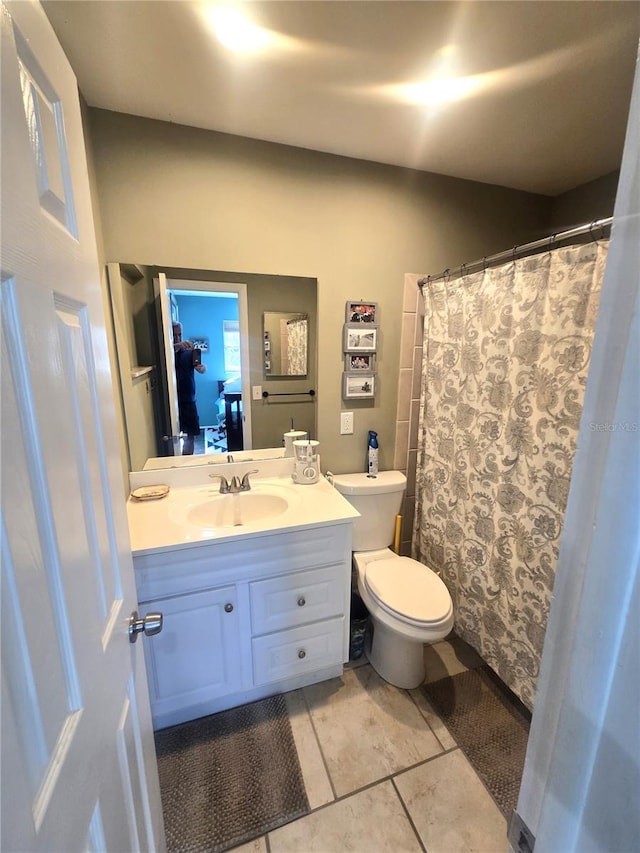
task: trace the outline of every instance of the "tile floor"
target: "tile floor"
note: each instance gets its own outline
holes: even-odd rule
[[[311,809],[309,814],[235,849],[235,853],[360,853],[413,851],[431,853],[503,853],[508,849],[506,820],[420,690],[405,691],[393,687],[380,679],[364,657],[347,668],[341,677],[286,694],[291,722]],[[481,665],[482,661],[471,648],[455,638],[424,648],[429,682]]]

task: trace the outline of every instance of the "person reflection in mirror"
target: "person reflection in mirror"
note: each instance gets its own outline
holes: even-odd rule
[[[200,434],[199,416],[196,403],[195,371],[203,375],[206,371],[206,365],[199,363],[194,363],[194,349],[191,342],[182,340],[182,324],[178,322],[173,322],[172,327],[179,415],[180,429],[186,436],[183,440],[182,455],[194,455],[194,438]]]

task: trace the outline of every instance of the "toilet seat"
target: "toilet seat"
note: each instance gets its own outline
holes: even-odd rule
[[[364,579],[369,592],[379,606],[393,616],[418,627],[437,627],[451,618],[452,604],[448,590],[443,582],[432,570],[415,560],[407,557],[394,556],[388,559],[375,560],[367,564]]]

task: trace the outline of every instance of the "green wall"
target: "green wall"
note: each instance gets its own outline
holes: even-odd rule
[[[318,280],[318,355],[317,412],[323,467],[338,472],[360,469],[368,429],[377,429],[381,443],[381,469],[392,467],[404,274],[437,272],[548,234],[552,199],[493,186],[300,149],[89,108],[89,126],[105,260],[276,276],[309,277]],[[378,392],[375,401],[343,404],[341,393],[343,364],[342,335],[345,302],[350,299],[378,302],[379,309]],[[353,409],[355,429],[352,436],[339,436],[339,411]]]

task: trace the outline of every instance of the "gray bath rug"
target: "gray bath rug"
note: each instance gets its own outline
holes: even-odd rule
[[[483,666],[423,686],[424,693],[506,817],[510,818],[517,803],[529,732],[530,714],[522,704],[497,678],[489,667]]]
[[[155,736],[168,853],[214,853],[261,835],[309,812],[309,806],[284,698],[276,696],[158,731]]]

